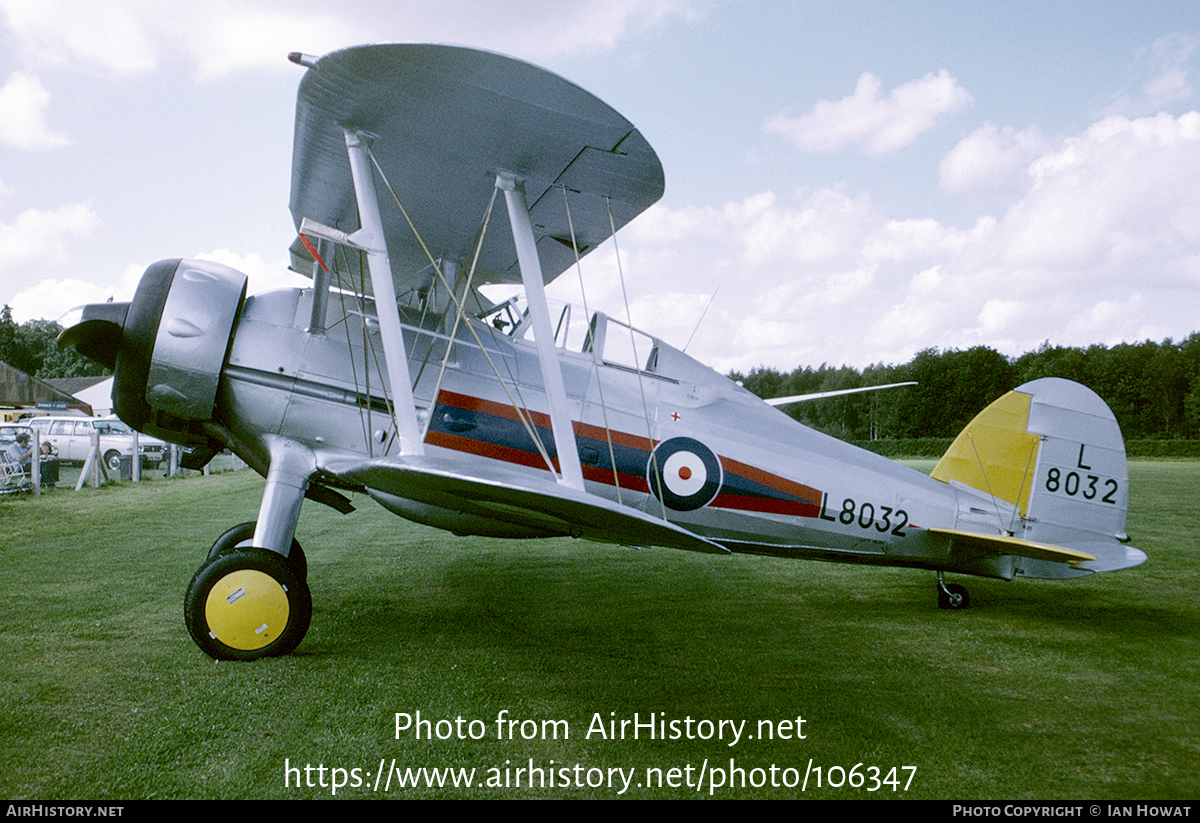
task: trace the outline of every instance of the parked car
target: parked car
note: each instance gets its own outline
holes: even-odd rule
[[[0,450],[15,442],[18,433],[24,433],[32,436],[33,430],[29,426],[22,423],[6,423],[0,425]]]
[[[83,463],[90,449],[92,432],[98,432],[101,455],[109,471],[119,471],[122,457],[133,456],[133,430],[124,422],[116,418],[93,418],[73,416],[41,416],[22,421],[40,432],[41,438],[50,440],[58,451],[60,461]],[[153,469],[159,466],[166,456],[166,445],[164,441],[139,433],[139,451],[143,466]]]

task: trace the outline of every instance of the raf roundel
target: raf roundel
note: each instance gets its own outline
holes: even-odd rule
[[[701,508],[713,500],[721,487],[722,471],[718,457],[706,446],[693,438],[677,437],[660,443],[651,454],[647,469],[647,474],[652,493],[671,509],[679,511],[687,511]]]

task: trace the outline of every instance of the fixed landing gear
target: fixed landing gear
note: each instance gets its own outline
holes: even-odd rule
[[[966,588],[958,584],[945,584],[943,571],[937,571],[937,578],[938,606],[941,609],[962,610],[969,607],[970,599]]]
[[[308,630],[312,613],[311,593],[307,585],[307,560],[294,536],[303,500],[316,466],[314,453],[296,442],[272,436],[263,440],[269,455],[269,470],[257,521],[233,527],[218,538],[188,587],[184,602],[185,620],[190,636],[204,652],[215,659],[250,660],[287,654],[296,648]]]
[[[205,562],[196,572],[187,590],[184,607],[186,625],[192,638],[204,652],[215,659],[244,661],[287,654],[296,648],[308,630],[312,610],[311,595],[306,581],[307,565],[300,545],[293,539],[289,556],[247,545],[254,534],[254,523],[246,523],[229,530],[218,539]]]
[[[252,544],[256,523],[252,521],[234,526],[219,537],[210,550],[208,557],[208,562],[212,562],[221,554],[225,553],[234,548],[250,548]],[[301,578],[307,579],[308,570],[306,557],[301,546],[297,540],[293,538],[288,556],[285,560]]]

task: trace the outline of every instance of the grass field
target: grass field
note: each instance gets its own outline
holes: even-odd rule
[[[973,608],[963,613],[937,610],[932,573],[657,550],[638,551],[569,540],[511,541],[458,537],[401,521],[362,497],[349,517],[309,502],[297,532],[309,558],[314,614],[310,633],[294,655],[247,664],[214,663],[191,643],[182,622],[183,590],[217,534],[256,515],[262,481],[250,472],[183,478],[0,501],[0,795],[9,798],[329,797],[336,777],[339,797],[383,797],[371,789],[380,766],[475,769],[476,787],[392,788],[386,797],[615,797],[633,769],[626,797],[695,797],[698,774],[725,775],[715,797],[799,797],[800,787],[772,786],[809,776],[805,797],[1169,799],[1200,795],[1200,613],[1196,529],[1200,516],[1200,462],[1132,464],[1129,531],[1151,559],[1138,569],[1068,581],[996,581],[967,578]],[[708,730],[696,721],[746,721],[740,741],[709,739],[604,739],[587,733],[593,720],[630,719],[679,721],[680,732]],[[423,720],[480,720],[465,739],[415,739],[411,728],[397,738],[395,714],[418,712]],[[497,739],[496,717],[538,721],[536,739]],[[758,723],[799,718],[805,739],[760,739]],[[510,783],[531,760],[555,786],[513,788]],[[560,720],[556,740],[540,722]],[[808,764],[826,770],[819,789]],[[297,770],[285,788],[285,763]]]

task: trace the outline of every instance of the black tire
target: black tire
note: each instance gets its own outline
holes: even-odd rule
[[[963,610],[969,608],[970,600],[967,590],[964,586],[954,583],[945,585],[945,592],[939,585],[938,590],[938,605],[940,609],[955,610]]]
[[[119,472],[121,465],[121,455],[119,451],[115,450],[110,450],[104,453],[104,463],[108,470],[112,472]]]
[[[237,548],[250,548],[257,522],[247,522],[233,527],[219,537],[210,550],[208,557],[209,562],[213,561],[221,554]],[[308,566],[303,549],[297,540],[293,537],[289,554],[285,560],[301,578],[307,580]]]
[[[290,653],[304,638],[311,620],[311,595],[306,582],[276,553],[260,549],[234,549],[201,566],[188,586],[184,605],[186,626],[192,638],[204,652],[214,659],[247,661]]]

